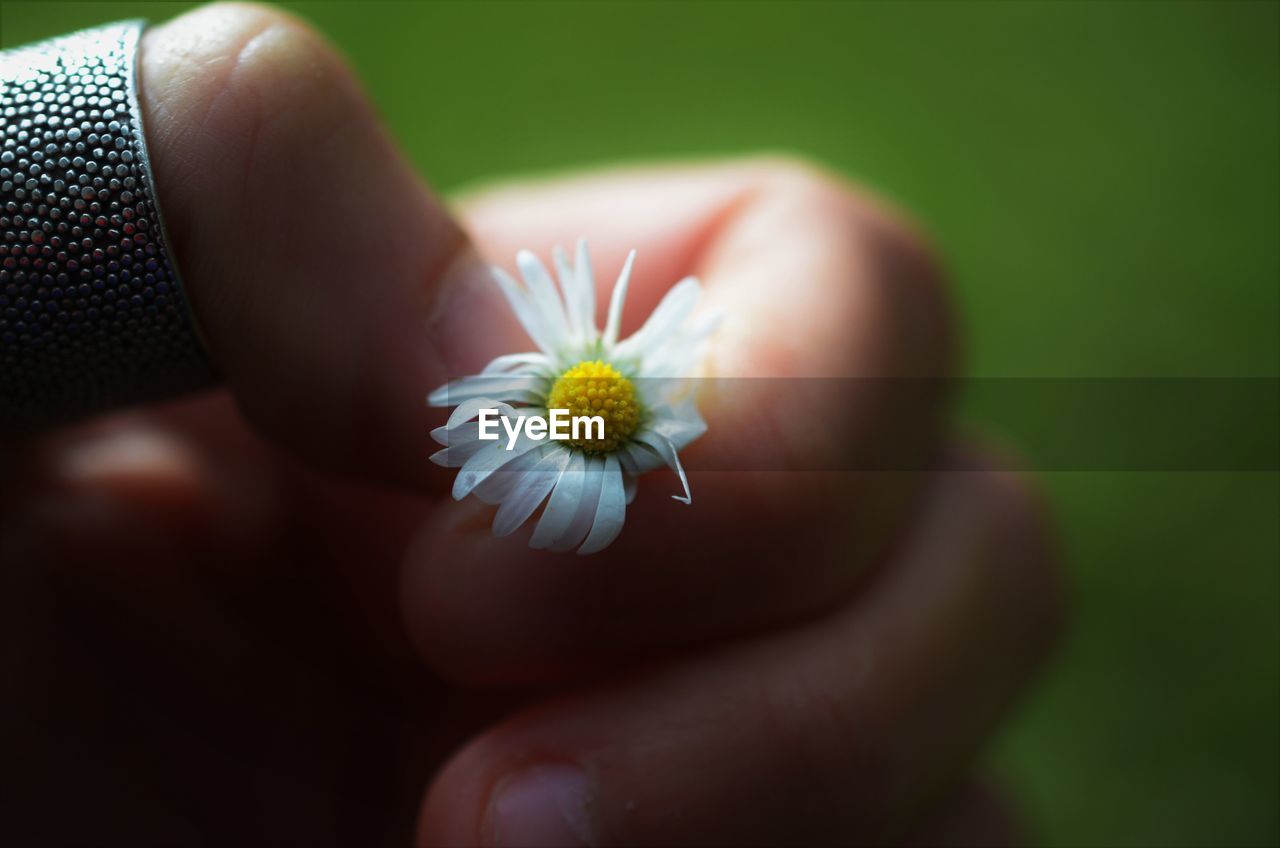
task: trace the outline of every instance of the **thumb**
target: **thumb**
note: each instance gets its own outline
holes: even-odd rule
[[[247,419],[266,436],[329,468],[413,485],[426,480],[424,395],[456,372],[439,351],[458,357],[481,342],[454,318],[445,326],[440,315],[461,316],[502,312],[459,308],[458,300],[493,298],[487,275],[458,224],[426,189],[394,145],[342,58],[305,24],[270,8],[220,3],[194,11],[146,33],[140,57],[140,96],[160,194],[178,263],[211,355]]]

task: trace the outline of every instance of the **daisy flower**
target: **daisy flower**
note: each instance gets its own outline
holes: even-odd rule
[[[690,317],[702,294],[698,279],[689,276],[670,289],[639,331],[624,340],[617,339],[636,251],[630,253],[614,286],[603,331],[596,326],[596,288],[585,241],[579,241],[573,265],[558,246],[553,255],[560,286],[534,254],[523,250],[516,257],[523,283],[495,266],[491,272],[518,320],[539,350],[498,356],[476,375],[455,379],[428,395],[429,406],[455,407],[446,424],[430,434],[444,448],[430,457],[436,464],[460,469],[452,486],[455,500],[472,494],[498,507],[493,526],[495,536],[506,536],[524,524],[545,501],[529,546],[585,554],[601,551],[619,535],[640,474],[666,465],[675,470],[684,492],[672,497],[688,505],[692,499],[678,453],[707,430],[686,378],[698,376],[704,344],[717,323],[714,315],[695,322]],[[526,418],[550,419],[550,410],[562,409],[572,416],[600,416],[604,422],[603,437],[544,441],[529,437]],[[513,435],[495,440],[481,438],[481,410],[495,410],[503,421],[498,433]]]

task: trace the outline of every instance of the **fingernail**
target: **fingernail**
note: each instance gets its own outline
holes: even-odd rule
[[[498,848],[549,848],[553,846],[586,846],[592,844],[590,824],[587,808],[588,786],[585,772],[577,766],[566,764],[550,764],[531,767],[503,780],[498,786],[488,813],[488,827],[491,843]]]

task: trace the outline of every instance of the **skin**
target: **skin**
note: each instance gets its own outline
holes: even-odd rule
[[[5,834],[47,844],[263,843],[323,845],[628,844],[1005,844],[1018,839],[1003,801],[973,773],[974,760],[1034,676],[1062,624],[1062,603],[1044,511],[1025,483],[946,434],[946,378],[955,370],[954,328],[937,266],[910,227],[834,175],[788,159],[755,159],[615,171],[480,190],[447,209],[407,166],[340,57],[305,25],[270,8],[213,4],[147,33],[141,59],[141,98],[175,252],[225,391],[116,415],[1,449],[0,657]],[[671,475],[645,477],[618,542],[595,557],[546,554],[489,534],[490,507],[448,499],[452,473],[426,463],[429,430],[444,418],[421,404],[427,391],[501,353],[531,349],[479,261],[511,265],[523,246],[542,255],[582,233],[590,239],[602,303],[628,249],[640,251],[622,332],[633,331],[674,281],[694,272],[727,318],[711,362],[717,377],[921,377],[922,392],[849,398],[838,381],[750,382],[704,400],[710,432],[688,451],[694,505],[675,504]],[[884,470],[851,471],[863,457],[891,457]]]

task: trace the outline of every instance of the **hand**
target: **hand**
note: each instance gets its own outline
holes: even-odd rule
[[[829,457],[898,454],[938,458],[921,471],[879,471],[694,471],[691,508],[658,496],[664,477],[646,477],[619,541],[592,558],[549,554],[488,534],[486,508],[448,499],[449,474],[425,462],[438,414],[422,407],[426,391],[498,354],[528,346],[480,265],[587,235],[597,269],[615,269],[628,249],[640,251],[628,317],[633,328],[680,276],[696,272],[729,320],[713,355],[718,377],[946,377],[953,367],[950,317],[934,266],[909,230],[828,173],[775,159],[617,172],[482,191],[460,204],[457,224],[404,164],[344,65],[314,34],[274,10],[210,5],[147,34],[140,79],[159,191],[191,297],[227,392],[112,417],[6,449],[0,544],[4,633],[6,830],[40,844],[404,844],[415,826],[420,845],[980,843],[1012,838],[991,798],[967,778],[975,757],[1032,675],[1058,629],[1061,605],[1040,510],[1022,483],[946,437],[940,379],[929,396],[849,406],[836,388],[815,392],[804,417],[761,384],[704,404],[710,430],[689,455],[722,470],[758,450],[814,470]]]

